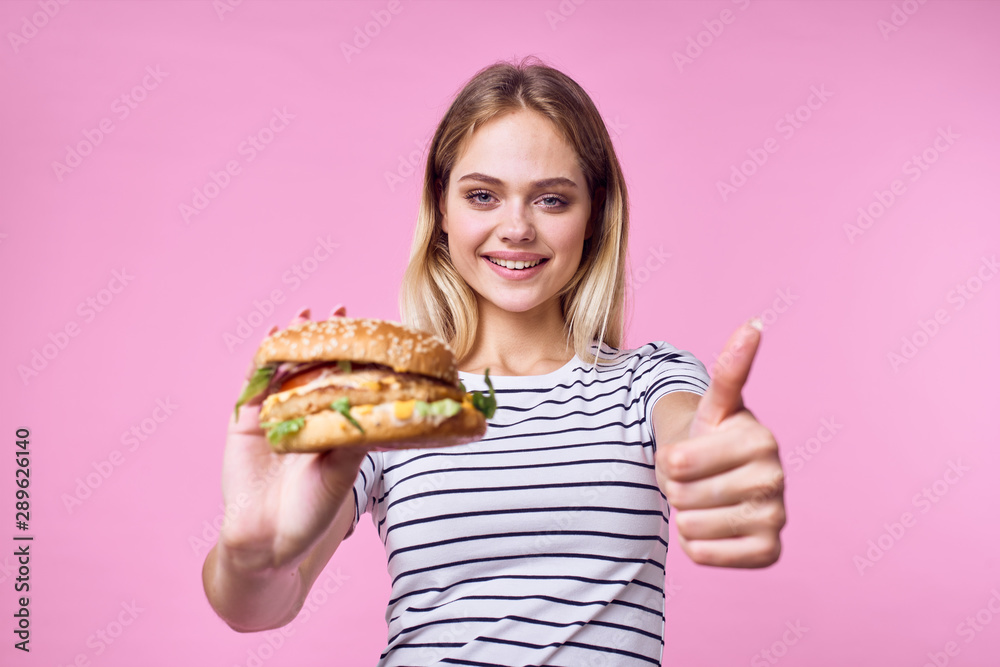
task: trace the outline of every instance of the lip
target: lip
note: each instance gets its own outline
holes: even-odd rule
[[[547,259],[545,256],[538,254],[522,252],[504,251],[499,250],[490,252],[482,253],[482,257],[491,257],[511,261],[532,261],[536,260]]]
[[[535,266],[530,268],[517,270],[518,269],[510,269],[496,264],[490,261],[486,256],[481,257],[492,270],[505,279],[514,280],[526,280],[538,274],[548,263],[544,261]]]

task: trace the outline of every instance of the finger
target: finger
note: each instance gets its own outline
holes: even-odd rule
[[[779,559],[781,551],[781,543],[777,536],[758,534],[754,535],[723,539],[705,540],[686,540],[682,537],[679,538],[682,548],[694,562],[704,565],[722,567],[760,568],[770,566]]]
[[[299,312],[292,320],[289,324],[289,328],[298,324],[302,322],[308,321],[310,318],[311,312],[309,307],[306,307]]]
[[[657,451],[655,462],[660,473],[673,480],[684,482],[710,477],[739,467],[754,459],[777,459],[777,444],[772,433],[753,418],[749,411],[744,410],[729,419],[722,428],[692,438],[669,444]]]
[[[330,317],[346,317],[346,307],[341,304],[337,304],[331,312]]]
[[[785,516],[784,503],[779,499],[773,498],[759,503],[747,502],[732,506],[704,509],[692,509],[675,512],[674,521],[680,535],[689,540],[730,538],[763,533],[771,534],[779,532],[785,524]]]
[[[689,482],[680,482],[670,479],[665,480],[664,489],[669,505],[679,510],[715,508],[736,505],[744,501],[761,502],[784,493],[784,474],[779,464],[772,461],[752,461],[744,466],[712,477]]]
[[[691,428],[691,434],[696,435],[706,432],[717,426],[728,416],[734,414],[743,408],[742,391],[748,377],[753,359],[759,346],[762,323],[758,318],[753,318],[738,329],[732,334],[718,359],[715,370],[708,389],[700,401]]]
[[[260,404],[252,405],[244,404],[239,407],[236,415],[230,419],[229,426],[229,432],[235,434],[261,435],[263,432],[259,425],[259,418]]]

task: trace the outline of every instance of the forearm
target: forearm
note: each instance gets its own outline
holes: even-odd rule
[[[665,468],[666,462],[665,456],[669,446],[688,438],[701,396],[692,392],[679,391],[664,395],[653,407],[653,435],[656,448],[656,480],[661,492],[667,497]]]
[[[304,584],[299,568],[293,567],[279,571],[250,572],[239,568],[228,551],[220,544],[216,544],[206,558],[203,570],[203,584],[209,602],[218,615],[235,630],[241,632],[253,632],[281,627],[291,621],[297,614],[305,597]]]

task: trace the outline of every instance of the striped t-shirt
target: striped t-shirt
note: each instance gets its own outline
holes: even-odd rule
[[[709,385],[706,368],[690,353],[656,341],[635,350],[617,351],[604,346],[597,370],[576,357],[560,369],[542,376],[491,376],[499,405],[482,441],[442,449],[371,452],[362,465],[354,489],[356,526],[362,511],[370,513],[386,550],[391,593],[386,612],[389,635],[378,667],[445,665],[562,665],[567,667],[660,665],[663,650],[665,565],[669,509],[655,479],[652,410],[657,398],[676,390],[703,394]],[[487,390],[482,376],[459,372],[467,390]]]

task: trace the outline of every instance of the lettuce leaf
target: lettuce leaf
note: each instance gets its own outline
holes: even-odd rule
[[[461,403],[449,398],[445,398],[429,403],[417,400],[414,405],[414,411],[417,416],[423,417],[431,415],[449,417],[453,416],[461,412]]]
[[[481,391],[472,391],[471,402],[476,409],[483,413],[486,419],[493,418],[497,406],[494,389],[488,375],[489,369],[485,368],[484,379],[489,389],[489,396],[485,396]]]
[[[348,397],[343,397],[336,400],[331,403],[330,408],[340,413],[362,433],[364,433],[363,429],[354,417],[349,412],[350,405]]]
[[[275,444],[285,437],[300,430],[304,424],[304,417],[300,417],[278,422],[263,422],[259,425],[267,431],[267,437],[270,442]]]
[[[276,369],[276,366],[266,366],[256,369],[250,379],[245,382],[243,390],[234,407],[234,419],[238,419],[238,413],[239,407],[258,395],[268,387]]]

